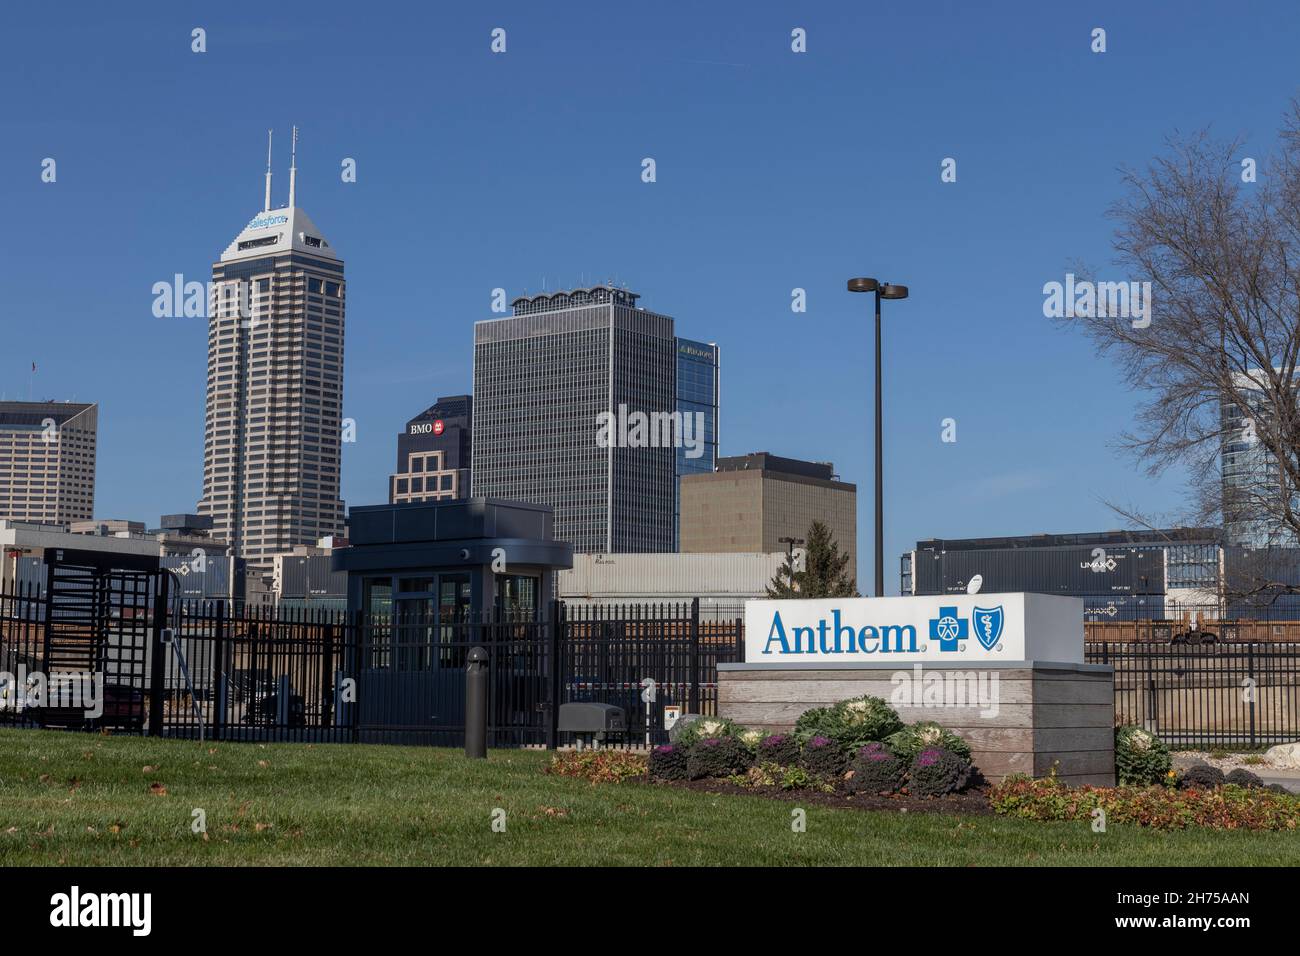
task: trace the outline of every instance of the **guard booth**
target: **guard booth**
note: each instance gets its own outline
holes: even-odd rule
[[[540,742],[549,695],[548,640],[555,570],[572,567],[572,545],[554,540],[552,508],[545,505],[480,498],[445,501],[356,507],[350,510],[349,547],[333,552],[333,570],[348,573],[348,607],[358,635],[358,739],[456,746],[463,740],[465,665],[470,648],[483,645],[490,654],[489,725],[492,746]]]

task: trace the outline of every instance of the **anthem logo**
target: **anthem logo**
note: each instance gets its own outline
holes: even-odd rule
[[[938,617],[930,619],[930,639],[937,642],[941,652],[955,652],[962,650],[972,624],[978,643],[987,651],[994,650],[1003,632],[1005,617],[1003,606],[992,608],[977,607],[973,609],[970,622],[959,616],[956,606],[944,606],[939,608]]]

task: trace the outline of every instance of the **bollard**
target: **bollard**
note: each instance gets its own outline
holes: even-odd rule
[[[488,686],[488,653],[483,647],[473,647],[467,657],[465,703],[465,755],[470,758],[486,758]]]

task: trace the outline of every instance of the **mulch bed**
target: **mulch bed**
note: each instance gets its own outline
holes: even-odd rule
[[[704,779],[692,781],[647,781],[648,785],[677,787],[705,793],[757,796],[772,798],[800,804],[834,808],[907,813],[933,813],[979,815],[991,815],[993,811],[990,805],[986,786],[943,797],[920,797],[903,794],[885,796],[868,794],[826,793],[813,789],[786,790],[778,786],[740,786],[721,779]]]

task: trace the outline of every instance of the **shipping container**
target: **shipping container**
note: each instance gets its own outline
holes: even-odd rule
[[[562,599],[588,599],[618,601],[651,601],[688,600],[694,597],[734,605],[748,598],[765,597],[767,587],[786,560],[784,552],[768,553],[656,553],[634,554],[574,554],[574,568],[557,572],[557,594]]]
[[[1165,591],[1164,553],[1161,548],[1125,546],[1097,547],[1066,547],[939,551],[917,551],[913,571],[917,594],[964,593],[976,574],[982,579],[980,590],[984,592],[1029,592],[1077,596],[1104,595],[1159,595]]]
[[[279,557],[280,575],[278,598],[282,600],[347,599],[347,573],[342,571],[336,572],[332,570],[332,555],[296,556],[292,554]]]

